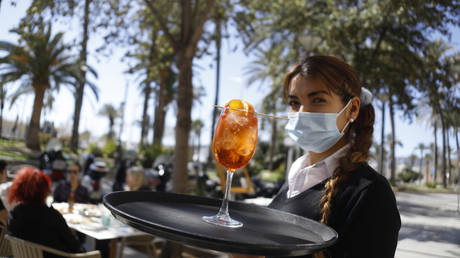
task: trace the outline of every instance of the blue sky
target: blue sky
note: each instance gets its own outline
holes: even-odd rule
[[[124,72],[128,67],[119,60],[124,53],[124,49],[118,49],[109,57],[98,57],[99,61],[91,55],[98,44],[97,34],[90,37],[89,48],[89,64],[97,69],[99,76],[98,80],[92,79],[100,88],[100,98],[98,103],[90,94],[84,99],[80,131],[90,130],[93,136],[100,136],[108,131],[108,121],[103,117],[96,115],[104,103],[111,103],[118,106],[123,99],[126,84],[128,87],[128,95],[125,113],[125,123],[122,137],[124,141],[135,142],[139,140],[140,130],[136,122],[141,118],[143,100],[134,78],[127,76]],[[243,69],[248,65],[251,59],[240,50],[232,51],[236,41],[224,41],[222,51],[221,74],[221,87],[219,103],[222,104],[233,98],[241,98],[253,103],[256,107],[260,104],[265,88],[270,88],[269,84],[260,86],[256,84],[248,88],[246,84],[247,77]],[[195,85],[201,85],[205,87],[206,96],[201,99],[201,104],[195,102],[191,119],[201,119],[206,123],[201,138],[204,144],[209,143],[211,114],[214,101],[215,70],[209,66],[213,62],[212,57],[205,57],[194,62],[202,68],[197,70],[194,75]],[[407,156],[414,152],[418,154],[415,148],[421,142],[428,144],[433,142],[433,133],[426,123],[415,122],[411,124],[402,118],[402,113],[398,111],[396,116],[397,138],[402,141],[404,147],[398,147],[396,156]],[[54,108],[52,112],[45,114],[45,119],[53,121],[59,127],[66,128],[70,135],[74,105],[74,99],[70,92],[64,88],[55,96]],[[0,40],[16,42],[16,35],[9,33],[10,29],[18,24],[20,18],[24,16],[30,1],[18,1],[17,7],[11,7],[8,1],[2,1],[0,12]],[[14,120],[18,114],[23,123],[29,121],[32,105],[33,95],[21,97],[11,109],[5,108],[4,114],[6,119]],[[173,145],[176,108],[172,104],[168,109],[167,128],[164,143]],[[78,24],[68,25],[60,24],[54,27],[54,31],[66,31],[65,41],[69,41],[80,32]],[[376,119],[374,139],[380,142],[380,133],[381,125],[380,111],[376,108]],[[458,52],[460,46],[460,30],[456,29],[450,42]],[[386,118],[386,133],[390,132],[389,118]],[[264,139],[267,135],[260,135]],[[453,139],[450,144],[454,146]],[[153,110],[149,110],[152,115]]]

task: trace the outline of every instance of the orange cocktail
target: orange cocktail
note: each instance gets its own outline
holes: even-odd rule
[[[217,161],[227,169],[227,173],[224,197],[219,212],[213,216],[203,216],[203,220],[216,225],[235,228],[243,226],[243,223],[231,218],[228,212],[228,196],[230,191],[233,173],[236,169],[244,167],[248,163],[252,157],[256,148],[258,131],[258,126],[256,114],[252,105],[245,101],[234,99],[229,101],[225,104],[225,108],[221,113],[214,137],[213,142],[213,150]]]
[[[226,109],[222,113],[218,122],[213,142],[213,149],[217,161],[229,171],[234,171],[245,166],[253,156],[257,142],[258,130],[258,123],[253,106],[244,101],[238,100],[231,100],[225,105]]]

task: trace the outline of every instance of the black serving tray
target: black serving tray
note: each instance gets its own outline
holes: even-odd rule
[[[334,230],[325,225],[309,219],[285,212],[251,204],[229,201],[229,210],[231,217],[245,224],[240,228],[227,228],[207,223],[202,220],[202,216],[215,215],[220,207],[221,200],[181,194],[158,192],[146,192],[130,191],[128,192],[115,192],[104,196],[103,200],[105,205],[117,219],[139,230],[170,240],[193,246],[231,253],[239,253],[253,255],[276,256],[294,256],[310,254],[332,245],[337,239],[338,235]]]

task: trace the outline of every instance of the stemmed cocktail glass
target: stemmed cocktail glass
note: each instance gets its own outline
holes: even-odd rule
[[[235,99],[228,101],[220,115],[213,141],[213,149],[216,160],[227,170],[224,198],[219,211],[215,216],[203,216],[203,220],[210,223],[222,226],[236,228],[244,224],[231,218],[228,211],[228,197],[231,186],[233,174],[236,170],[247,165],[254,153],[257,144],[258,128],[257,116],[252,105],[245,101]]]

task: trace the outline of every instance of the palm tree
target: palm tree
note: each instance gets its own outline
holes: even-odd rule
[[[458,115],[460,112],[460,98],[455,96],[455,93],[449,92],[448,95],[448,99],[443,103],[447,106],[441,111],[445,114],[446,123],[447,131],[446,129],[447,151],[448,163],[449,183],[452,183],[454,179],[452,175],[452,167],[453,169],[451,154],[450,139],[449,135],[451,132],[453,137],[454,135],[456,139],[457,153],[458,153],[459,146],[458,139],[458,128],[460,123],[460,119]],[[452,71],[458,74],[456,78],[460,77],[460,72],[455,69]],[[460,70],[460,66],[459,69]]]
[[[429,103],[433,110],[433,113],[439,116],[440,126],[441,124],[442,148],[442,179],[443,187],[447,187],[447,167],[446,154],[447,150],[446,143],[447,139],[446,138],[447,124],[444,110],[447,108],[445,104],[450,89],[456,82],[455,73],[451,72],[454,64],[451,62],[451,58],[446,54],[453,48],[441,40],[428,43],[422,58],[425,63],[421,70],[423,72],[423,76],[419,82],[419,89],[428,97]]]
[[[197,142],[195,151],[197,155],[197,157],[196,161],[199,161],[201,146],[201,131],[204,126],[204,123],[199,119],[192,121],[192,132],[195,134]],[[193,154],[192,152],[192,156],[193,158]]]
[[[380,155],[378,165],[379,163],[379,172],[382,176],[384,173],[384,168],[383,164],[385,163],[385,155],[386,151],[384,150],[385,146],[385,115],[386,107],[388,99],[388,94],[382,93],[378,93],[380,94],[376,94],[377,99],[379,99],[381,103],[381,120],[382,118],[381,125],[381,137],[380,148],[381,148],[379,152]]]
[[[0,70],[1,82],[6,83],[13,82],[25,78],[18,91],[28,92],[24,89],[32,87],[34,94],[34,100],[32,113],[26,138],[26,146],[31,149],[36,150],[40,149],[39,141],[38,137],[41,113],[46,90],[57,91],[61,85],[75,85],[79,78],[79,70],[75,61],[70,58],[66,53],[69,48],[61,42],[64,33],[58,33],[53,36],[51,32],[51,25],[42,25],[28,25],[22,30],[15,29],[11,31],[20,36],[21,45],[0,41],[0,50],[6,51],[8,54],[0,59]]]
[[[389,166],[390,170],[390,180],[393,184],[395,182],[396,178],[396,159],[391,158],[392,152],[391,152],[391,148],[396,148],[397,146],[402,147],[403,147],[403,143],[399,140],[396,138],[394,138],[394,133],[390,133],[386,135],[386,145],[387,145],[385,149],[389,149],[390,151],[389,153],[390,157],[390,162]],[[391,169],[391,166],[394,166],[394,169]],[[393,177],[393,181],[392,179]]]
[[[99,112],[100,117],[101,116],[105,116],[108,118],[109,122],[109,131],[107,135],[107,138],[111,140],[115,139],[114,138],[114,131],[113,129],[115,122],[116,119],[121,116],[120,112],[111,104],[105,104]]]
[[[87,65],[87,45],[89,38],[89,25],[90,21],[89,17],[91,0],[85,0],[84,6],[83,25],[83,36],[81,44],[80,57],[80,61],[81,65],[80,70],[80,79],[78,84],[76,88],[75,97],[75,103],[73,123],[72,132],[71,142],[70,146],[72,151],[76,152],[78,148],[79,140],[79,131],[80,117],[83,100],[85,84],[90,84],[86,79]],[[88,85],[92,88],[94,86]]]
[[[216,29],[215,30],[215,37],[216,59],[216,77],[215,92],[214,105],[218,105],[219,98],[220,80],[220,68],[221,60],[222,26],[222,13],[216,8],[214,19]],[[210,143],[212,143],[214,137],[216,120],[218,115],[218,110],[214,109],[212,113],[211,128],[211,134]],[[212,163],[212,156],[213,154],[209,147],[209,149],[206,166],[204,169],[206,171],[207,167]]]
[[[421,176],[423,174],[422,170],[423,164],[423,160],[424,156],[423,155],[423,151],[428,147],[423,144],[424,143],[419,143],[417,147],[418,150],[420,150],[420,172]]]
[[[258,81],[261,85],[267,81],[271,84],[269,93],[264,98],[262,102],[262,112],[271,113],[276,114],[283,105],[280,100],[282,100],[281,94],[282,94],[281,90],[284,71],[286,71],[287,65],[283,60],[282,54],[284,49],[280,47],[273,47],[266,50],[260,48],[256,48],[255,53],[256,58],[249,66],[245,68],[246,72],[249,75],[248,82],[249,87]],[[277,132],[278,127],[276,119],[271,119],[271,138],[269,152],[269,158],[268,169],[273,171],[273,162],[277,141]]]
[[[172,69],[171,64],[173,56],[167,57],[170,58],[164,66],[160,68],[159,73],[158,89],[155,91],[156,95],[154,107],[153,138],[153,144],[157,146],[162,146],[162,139],[164,134],[165,122],[167,110],[167,106],[174,100],[177,93],[177,79],[178,74]]]
[[[141,30],[144,31],[149,35],[147,42],[137,38],[138,35],[134,36],[131,41],[135,42],[137,46],[135,52],[128,51],[125,56],[131,58],[136,62],[134,66],[129,69],[128,73],[139,73],[141,78],[143,78],[139,86],[140,89],[144,98],[143,108],[141,122],[141,132],[139,144],[139,148],[142,149],[145,145],[145,139],[149,131],[149,124],[150,118],[148,114],[149,107],[149,103],[151,99],[151,95],[155,92],[155,84],[158,84],[159,78],[158,66],[163,66],[163,62],[161,62],[160,53],[161,55],[163,49],[159,45],[161,37],[155,27],[138,25],[142,28],[147,27]],[[143,21],[145,24],[147,21]],[[142,36],[145,33],[141,33]]]
[[[2,137],[3,119],[3,113],[5,98],[6,92],[4,87],[2,83],[0,83],[0,138]]]
[[[72,130],[71,134],[70,149],[75,152],[77,151],[79,142],[79,128],[81,112],[83,102],[85,87],[88,84],[86,76],[87,70],[87,60],[88,52],[87,47],[91,30],[97,30],[95,15],[100,16],[100,10],[104,1],[91,0],[73,1],[57,1],[37,0],[32,2],[27,11],[27,15],[23,18],[22,22],[34,22],[37,18],[42,21],[43,13],[47,12],[49,20],[54,21],[59,17],[65,17],[71,19],[77,16],[78,20],[82,22],[82,35],[80,44],[79,59],[80,66],[79,73],[80,79],[76,85],[74,95],[75,99]],[[107,24],[105,24],[105,28],[107,28]]]
[[[412,171],[413,169],[414,164],[415,166],[415,160],[416,162],[417,156],[415,154],[411,154],[409,157],[409,164],[410,162],[409,166]]]
[[[449,123],[452,128],[453,132],[453,134],[455,137],[456,146],[457,160],[458,175],[460,179],[460,163],[459,165],[460,159],[460,147],[458,133],[459,135],[460,121],[460,116],[458,115],[460,112],[459,103],[456,103],[450,112],[448,112],[448,119]],[[455,101],[460,102],[459,99]]]
[[[438,155],[437,136],[439,123],[439,118],[434,107],[430,106],[430,102],[428,98],[426,98],[419,101],[418,108],[417,106],[418,112],[417,119],[424,120],[424,122],[433,127],[433,131],[434,143],[431,143],[427,149],[431,150],[433,158],[432,158],[434,162],[433,166],[434,168],[434,172],[433,181],[437,180]]]
[[[425,182],[428,182],[430,178],[430,165],[433,158],[433,157],[430,153],[426,153],[428,154],[425,154],[424,161],[425,159],[426,165]]]
[[[142,114],[142,118],[140,122],[141,132],[139,144],[139,148],[142,149],[145,144],[145,139],[148,134],[149,117],[148,112],[148,106],[151,98],[152,92],[152,84],[153,82],[151,65],[149,64],[147,59],[144,54],[135,54],[131,56],[129,54],[128,56],[135,58],[138,63],[127,71],[130,73],[140,72],[145,78],[139,83],[139,88],[144,98],[143,109]],[[149,60],[151,60],[150,55],[149,53]],[[153,51],[151,49],[150,53]]]

